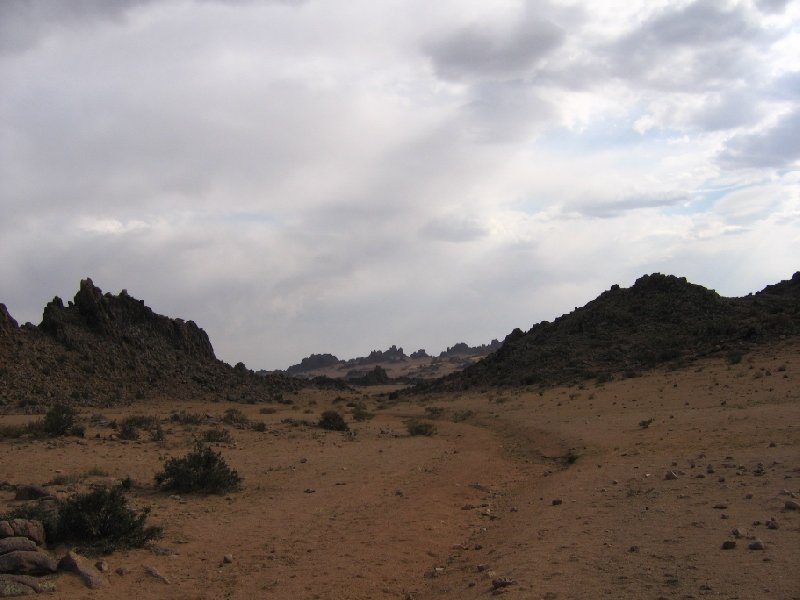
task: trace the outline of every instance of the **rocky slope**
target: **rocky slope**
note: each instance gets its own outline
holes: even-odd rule
[[[31,406],[33,411],[42,405],[63,402],[107,405],[129,402],[151,396],[168,396],[176,399],[195,398],[253,401],[270,400],[303,384],[280,376],[258,377],[240,364],[232,367],[216,358],[207,334],[193,322],[159,315],[123,290],[119,295],[105,294],[88,279],[84,279],[73,300],[65,305],[58,296],[45,306],[41,324],[18,326],[4,305],[0,305],[0,402],[4,405]]]
[[[596,377],[602,380],[620,376],[629,376],[653,367],[717,353],[727,354],[733,362],[755,344],[800,333],[800,271],[789,280],[768,286],[760,292],[740,298],[724,298],[713,291],[674,276],[657,274],[643,276],[630,288],[615,286],[584,306],[551,322],[539,323],[526,332],[517,329],[507,336],[501,348],[478,363],[438,381],[421,385],[420,391],[440,391],[464,389],[479,386],[508,386],[569,383]]]

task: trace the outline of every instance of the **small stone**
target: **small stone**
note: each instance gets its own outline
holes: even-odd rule
[[[98,571],[102,573],[106,573],[109,571],[109,567],[108,563],[104,560],[100,560],[95,563],[95,567]]]
[[[759,539],[755,539],[748,545],[748,549],[751,550],[765,550],[765,546],[764,542]]]
[[[504,588],[515,584],[516,582],[512,579],[508,577],[499,577],[492,580],[492,587],[495,591],[500,588]]]
[[[552,501],[552,505],[555,506],[561,505],[564,502],[560,499],[553,499]]]
[[[677,480],[678,478],[677,474],[673,471],[669,469],[664,476],[664,480]]]
[[[790,499],[786,500],[784,504],[784,508],[788,510],[800,510],[800,504],[795,500]]]
[[[753,494],[752,493],[748,493],[745,495],[745,499],[749,500],[753,498]]]
[[[226,564],[232,564],[234,559],[232,554],[225,554],[223,557],[223,563]]]
[[[773,519],[770,520],[766,522],[766,526],[768,529],[775,530],[779,529],[779,526],[778,522]]]
[[[747,531],[740,528],[736,528],[732,530],[732,534],[738,539],[740,539],[747,536]]]
[[[161,574],[154,566],[145,565],[144,568],[146,574],[152,577],[161,581],[166,584],[170,584],[170,580],[166,577]]]
[[[304,493],[309,494],[315,493],[315,489],[311,488],[306,488],[304,491]]]
[[[633,545],[629,547],[628,552],[631,553],[639,553],[640,551],[640,547],[636,545]]]
[[[727,540],[722,543],[721,549],[724,550],[728,550],[735,549],[736,545],[736,541]]]
[[[127,575],[130,571],[129,567],[121,566],[117,568],[116,568],[114,572],[119,576],[123,576]]]
[[[720,503],[716,504],[712,507],[715,509],[723,510],[728,508],[728,505],[723,503]]]

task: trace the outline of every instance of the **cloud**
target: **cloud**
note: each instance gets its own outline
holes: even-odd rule
[[[612,74],[627,80],[634,80],[653,89],[692,90],[717,90],[727,81],[745,80],[752,73],[756,60],[754,47],[767,43],[770,37],[748,13],[745,4],[725,5],[714,0],[697,0],[683,5],[668,5],[606,47],[605,54]]]
[[[512,79],[530,75],[540,61],[563,43],[566,34],[559,26],[548,20],[529,17],[506,27],[492,26],[487,23],[465,25],[438,39],[429,41],[424,48],[439,76],[451,80]]]
[[[737,134],[728,141],[719,155],[719,162],[723,167],[732,169],[751,168],[785,168],[794,166],[800,158],[800,108],[795,110],[783,116],[770,128],[750,133]]]

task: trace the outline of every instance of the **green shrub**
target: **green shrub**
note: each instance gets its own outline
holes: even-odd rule
[[[250,422],[246,415],[240,410],[236,408],[228,408],[225,412],[222,418],[222,421],[227,424],[240,428],[245,428],[249,426]]]
[[[2,519],[20,518],[37,520],[43,523],[48,541],[52,544],[74,544],[79,552],[90,555],[108,554],[116,550],[142,547],[148,542],[161,536],[162,531],[160,527],[144,525],[151,509],[146,508],[139,512],[130,508],[124,495],[124,487],[119,485],[112,488],[95,490],[87,493],[74,495],[58,503],[56,510],[50,510],[31,504],[20,506],[2,516]]]
[[[155,481],[163,490],[171,490],[181,493],[215,493],[220,494],[239,489],[241,485],[241,478],[236,471],[229,468],[221,454],[197,441],[193,451],[182,458],[170,458],[164,464],[164,470],[155,475]]]
[[[210,443],[231,443],[233,440],[231,433],[227,429],[217,428],[213,428],[205,431],[203,435],[203,440]]]
[[[137,512],[129,507],[121,486],[116,486],[110,489],[100,489],[70,497],[62,502],[59,508],[55,538],[57,542],[78,544],[81,552],[89,554],[108,554],[119,548],[125,549],[142,547],[150,540],[160,537],[162,531],[160,527],[146,526],[145,522],[150,511],[149,507]]]
[[[414,436],[424,435],[425,436],[430,436],[436,433],[436,427],[431,423],[415,419],[408,421],[406,425],[409,435]]]
[[[457,423],[464,421],[468,419],[474,415],[474,411],[466,409],[468,410],[458,411],[452,414],[452,422]]]
[[[170,421],[180,424],[185,425],[194,425],[202,423],[204,419],[203,415],[196,413],[188,413],[182,410],[180,413],[172,413],[170,417]]]
[[[41,429],[47,435],[53,437],[63,436],[72,433],[78,413],[73,407],[62,404],[57,404],[49,409],[41,423]]]
[[[318,427],[328,430],[337,431],[349,431],[349,427],[342,416],[337,411],[331,410],[323,412],[318,422]]]
[[[359,403],[353,408],[352,415],[355,420],[361,422],[366,421],[371,419],[375,416],[374,413],[367,411],[363,403]]]
[[[427,413],[429,418],[435,419],[441,417],[445,413],[445,409],[443,407],[435,406],[430,406],[425,408],[426,413]]]

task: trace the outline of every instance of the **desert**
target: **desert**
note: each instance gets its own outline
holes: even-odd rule
[[[743,346],[728,339],[726,348],[641,369],[553,384],[453,386],[457,374],[420,384],[334,385],[331,378],[302,381],[260,377],[208,359],[221,378],[183,394],[162,393],[155,384],[142,394],[110,403],[104,393],[73,399],[80,436],[9,435],[37,418],[58,400],[60,387],[52,387],[50,403],[13,402],[11,386],[4,387],[0,512],[4,514],[126,484],[125,498],[136,512],[149,507],[146,524],[161,527],[161,535],[136,548],[84,549],[80,542],[45,544],[54,561],[76,549],[95,582],[65,570],[39,578],[54,585],[51,598],[478,598],[507,594],[513,598],[800,598],[800,582],[794,569],[800,560],[799,407],[796,378],[800,341],[795,335],[780,335]],[[110,344],[139,318],[164,323],[146,311],[124,324],[129,299],[102,293],[87,280],[62,317],[61,336],[77,355],[94,344]],[[163,489],[154,478],[170,459],[188,455],[199,441],[239,474],[241,486],[221,493],[181,493]],[[596,304],[563,317],[562,327],[608,309]],[[774,296],[793,300],[798,276],[772,290]],[[155,347],[171,327],[153,330],[137,343]],[[342,431],[320,427],[330,410],[343,418]],[[21,500],[19,491],[42,488],[45,499]],[[685,288],[681,280],[644,278],[638,285],[656,281]],[[42,350],[48,335],[28,331]],[[5,383],[13,366],[5,362]],[[201,376],[204,362],[193,364]]]

